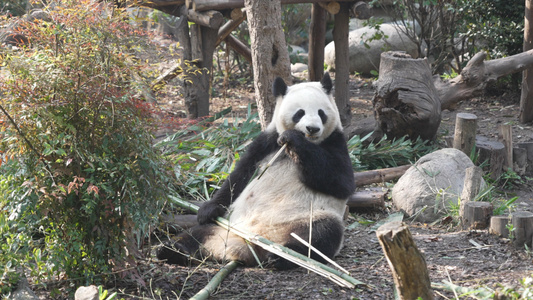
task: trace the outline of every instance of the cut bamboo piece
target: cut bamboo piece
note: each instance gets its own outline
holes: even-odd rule
[[[223,267],[209,282],[206,286],[191,298],[188,300],[201,300],[208,299],[210,296],[217,288],[225,277],[240,265],[237,261],[231,261]]]
[[[398,221],[386,223],[377,229],[376,233],[393,274],[396,289],[400,299],[416,299],[420,298],[426,300],[434,299],[426,263],[422,253],[418,249],[407,226]]]

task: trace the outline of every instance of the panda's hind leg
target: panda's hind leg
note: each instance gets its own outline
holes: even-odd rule
[[[344,233],[344,226],[341,219],[333,218],[321,218],[312,222],[312,236],[311,245],[323,254],[329,258],[333,258],[338,252],[342,246]],[[291,231],[307,242],[309,240],[309,222],[301,222],[296,224],[292,224],[286,229],[288,229],[285,242],[281,242],[282,245],[303,255],[308,256],[308,247],[303,244],[290,235]],[[291,269],[297,266],[297,265],[274,254],[270,254],[271,265],[278,270],[284,270]],[[328,263],[325,259],[314,251],[311,251],[311,258],[322,263]]]
[[[175,242],[166,244],[158,249],[157,254],[158,259],[167,261],[167,263],[187,266],[195,262],[199,262],[208,258],[218,261],[225,261],[234,260],[239,261],[247,266],[251,266],[255,264],[255,259],[244,239],[214,224],[207,224],[194,227],[178,235]]]
[[[216,230],[216,225],[212,224],[205,225],[193,226],[192,228],[181,233],[172,241],[166,243],[158,249],[156,255],[158,259],[163,260],[170,264],[175,264],[185,266],[190,265],[197,261],[204,259],[205,254],[200,245],[205,242],[212,234],[212,232]]]

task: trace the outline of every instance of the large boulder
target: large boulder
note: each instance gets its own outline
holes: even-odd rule
[[[463,189],[466,169],[474,165],[468,156],[459,150],[451,148],[445,148],[426,155],[421,158],[410,168],[406,172],[399,180],[392,190],[392,199],[395,206],[404,212],[409,216],[416,216],[416,220],[422,222],[432,222],[450,212],[450,208],[458,205],[458,200]],[[480,189],[484,189],[486,185],[482,178]]]
[[[349,58],[350,64],[349,68],[350,72],[357,72],[366,75],[370,75],[372,70],[379,71],[380,57],[381,53],[387,51],[403,51],[415,58],[419,57],[418,49],[415,43],[414,44],[404,32],[406,28],[402,25],[386,23],[381,25],[380,29],[387,38],[374,40],[367,43],[369,47],[368,49],[363,43],[379,31],[374,28],[368,27],[364,27],[354,30],[349,33]],[[335,69],[335,46],[334,42],[330,42],[325,48],[325,62],[331,71]]]

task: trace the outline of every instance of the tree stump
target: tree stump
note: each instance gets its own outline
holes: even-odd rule
[[[426,59],[413,59],[407,54],[400,52],[383,52],[381,58],[379,72],[380,76],[376,84],[376,91],[373,99],[374,113],[376,121],[376,137],[385,133],[389,139],[398,138],[408,135],[411,140],[419,137],[425,140],[434,140],[440,123],[441,104],[436,89],[431,80],[432,76],[429,65]]]
[[[467,113],[458,113],[456,116],[455,131],[454,133],[453,148],[460,150],[468,156],[470,157],[472,150],[475,146],[477,125],[477,116],[473,114]]]
[[[508,238],[509,236],[509,232],[508,225],[510,222],[510,217],[508,216],[499,215],[497,216],[492,216],[490,221],[490,225],[489,232],[492,234],[498,235],[504,238]]]
[[[514,148],[513,149],[513,169],[518,175],[522,176],[526,174],[528,164],[527,155],[527,149],[516,147]]]
[[[533,246],[532,245],[533,231],[533,213],[525,211],[521,211],[512,213],[511,217],[511,221],[513,226],[513,230],[511,234],[514,236],[513,245],[517,248],[523,248],[525,244],[529,247]]]
[[[479,153],[478,160],[480,163],[488,160],[488,166],[487,171],[492,179],[496,180],[502,173],[504,169],[504,164],[506,157],[507,153],[504,146],[501,142],[490,140],[486,137],[482,136],[476,136],[476,145],[478,153]]]
[[[463,228],[468,229],[484,229],[488,227],[490,223],[491,215],[492,217],[493,208],[492,204],[488,202],[471,201],[464,204],[464,213],[461,219],[463,224]]]
[[[506,150],[506,158],[504,164],[504,170],[508,170],[509,168],[513,171],[513,147],[512,126],[509,124],[503,124],[498,127],[499,131],[499,137],[504,145]]]
[[[481,183],[482,175],[482,169],[476,166],[471,167],[466,169],[463,189],[461,195],[461,201],[460,210],[459,214],[463,228],[469,228],[472,224],[465,220],[471,220],[471,216],[465,215],[465,205],[470,202],[475,200],[476,197],[479,193]]]
[[[407,226],[398,221],[386,223],[377,229],[376,233],[378,238],[391,269],[397,291],[400,299],[416,299],[420,297],[425,300],[433,299],[433,294],[431,289],[431,285],[424,256],[418,249]]]
[[[527,164],[526,171],[526,175],[533,175],[533,142],[526,142],[524,143],[518,143],[517,146],[519,148],[525,149],[526,150]]]

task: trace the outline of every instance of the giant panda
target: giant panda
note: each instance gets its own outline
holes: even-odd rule
[[[199,208],[197,219],[200,224],[179,235],[174,243],[161,246],[156,253],[158,258],[168,263],[186,265],[193,258],[203,259],[207,257],[219,261],[237,260],[247,266],[255,266],[257,262],[248,245],[242,238],[214,224],[214,219],[220,216],[228,219],[231,225],[259,235],[284,246],[306,255],[309,249],[289,235],[293,232],[304,240],[309,241],[310,222],[312,218],[312,245],[331,259],[342,247],[344,227],[343,220],[347,199],[355,190],[354,175],[337,107],[332,96],[332,80],[327,72],[320,82],[301,83],[288,87],[281,78],[275,78],[273,85],[273,93],[276,98],[276,105],[271,123],[250,145],[224,183],[211,199]],[[262,263],[277,269],[289,269],[297,265],[255,246],[254,251]],[[286,145],[286,149],[260,177],[264,167],[278,151],[282,145]],[[313,252],[312,258],[325,263],[325,259]]]

